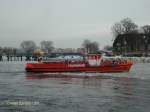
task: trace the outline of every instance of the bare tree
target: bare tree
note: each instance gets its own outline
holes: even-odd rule
[[[150,34],[150,25],[146,25],[141,27],[144,33],[146,34]]]
[[[91,41],[87,39],[85,40],[84,41],[82,45],[84,49],[85,48],[87,53],[96,53],[99,49],[99,44],[96,42],[91,42]]]
[[[23,41],[20,45],[21,47],[25,52],[25,53],[29,54],[33,54],[31,53],[36,49],[36,45],[34,41],[28,40],[27,41]]]
[[[85,39],[82,45],[84,49],[85,49],[88,54],[90,50],[90,42],[91,44],[90,40],[86,39],[86,41]]]
[[[96,42],[91,42],[90,45],[90,52],[92,53],[96,53],[99,49],[99,44]]]
[[[13,55],[13,48],[9,47],[4,47],[3,49],[3,53],[5,53],[7,55]]]
[[[51,41],[43,41],[39,44],[41,44],[41,49],[45,51],[44,52],[48,53],[48,54],[54,49],[53,42]]]
[[[123,28],[121,23],[117,22],[119,23],[115,23],[112,27],[111,29],[114,37],[116,37],[120,34],[123,34],[124,32]]]
[[[124,34],[129,33],[135,32],[137,30],[138,26],[129,18],[124,18],[126,19],[121,20],[120,24],[121,23],[123,27],[123,30]]]
[[[129,18],[126,18],[122,20],[121,21],[114,24],[111,29],[112,29],[112,32],[115,38],[119,35],[122,34],[133,33],[137,32],[137,30],[138,26]]]
[[[0,55],[4,54],[3,53],[3,49],[4,48],[0,47]]]

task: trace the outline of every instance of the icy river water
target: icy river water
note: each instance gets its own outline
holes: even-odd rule
[[[24,69],[25,62],[0,62],[0,112],[150,112],[150,63],[139,63],[134,65],[129,73],[69,73],[65,74],[65,73],[61,74],[55,73],[57,74],[27,74]],[[84,77],[88,75],[90,77]]]

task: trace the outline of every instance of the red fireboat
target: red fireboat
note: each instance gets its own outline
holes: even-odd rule
[[[133,64],[133,61],[122,59],[108,58],[104,59],[100,54],[86,54],[88,55],[84,55],[82,60],[74,59],[54,60],[48,61],[40,61],[36,63],[27,63],[26,66],[26,72],[94,72],[105,73],[122,72],[129,72],[130,69]]]

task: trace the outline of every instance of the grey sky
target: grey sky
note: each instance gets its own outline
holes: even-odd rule
[[[150,0],[0,0],[0,46],[8,46],[19,47],[19,44],[24,40],[34,40],[37,44],[43,40],[52,40],[56,47],[60,47],[64,48],[69,47],[76,48],[80,46],[84,39],[88,39],[90,40],[99,42],[101,47],[108,44],[110,45],[112,42],[111,26],[116,22],[118,22],[122,19],[128,17],[132,19],[136,23],[140,26],[141,25],[150,24],[150,13],[149,15],[150,7]]]

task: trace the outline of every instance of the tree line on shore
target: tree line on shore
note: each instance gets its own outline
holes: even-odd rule
[[[114,37],[114,39],[119,35],[123,34],[127,34],[136,33],[136,34],[141,33],[150,34],[150,25],[139,26],[135,23],[131,20],[133,19],[127,18],[123,19],[121,21],[117,22],[113,25],[111,29]]]
[[[119,22],[115,23],[112,27],[112,32],[114,37],[113,38],[114,42],[113,43],[113,48],[114,52],[121,54],[134,53],[138,53],[145,54],[146,57],[150,51],[150,25],[148,25],[140,26],[140,27],[129,18],[126,18],[124,19]]]
[[[34,57],[35,58],[41,55],[42,54],[46,56],[50,55],[53,52],[75,52],[90,53],[94,53],[98,52],[99,48],[99,44],[95,41],[91,41],[87,39],[85,40],[84,40],[80,48],[78,48],[74,50],[71,49],[73,48],[68,48],[64,49],[60,48],[56,48],[54,47],[54,43],[51,41],[42,41],[40,42],[40,46],[37,46],[35,42],[31,40],[26,40],[21,42],[20,44],[20,48],[6,47],[0,47],[0,60],[2,60],[2,56],[4,56],[4,54],[7,58],[7,60],[12,60],[12,57],[21,57],[21,61],[22,60],[22,56],[26,56],[27,60],[31,57]]]

